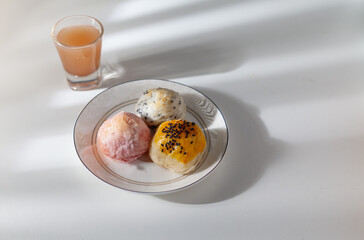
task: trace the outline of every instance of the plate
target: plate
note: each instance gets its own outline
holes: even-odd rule
[[[146,79],[127,82],[112,87],[102,92],[92,99],[84,108],[79,115],[75,123],[73,135],[75,148],[80,159],[87,169],[97,177],[107,183],[119,188],[135,192],[153,194],[159,194],[172,192],[184,189],[202,180],[216,168],[223,158],[228,144],[228,128],[224,117],[222,113],[219,109],[210,99],[200,92],[186,85],[166,80]],[[147,153],[140,158],[130,163],[119,162],[108,158],[99,151],[96,142],[98,129],[104,121],[120,111],[126,111],[135,113],[134,107],[138,99],[146,90],[159,87],[167,88],[175,91],[179,93],[186,103],[187,111],[185,119],[194,122],[199,125],[205,134],[207,145],[207,149],[201,162],[193,172],[185,175],[179,175],[152,162]]]

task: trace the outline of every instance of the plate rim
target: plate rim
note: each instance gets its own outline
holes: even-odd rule
[[[79,159],[86,169],[103,182],[116,188],[135,193],[154,195],[166,194],[175,192],[183,190],[188,188],[202,181],[208,176],[219,166],[225,155],[229,142],[229,127],[225,117],[221,109],[217,106],[215,102],[213,101],[207,96],[200,91],[186,84],[176,82],[172,80],[152,78],[146,78],[144,79],[139,79],[131,80],[119,83],[107,88],[99,93],[89,100],[79,113],[74,123],[73,130],[73,144],[76,152]],[[142,191],[129,189],[120,187],[108,182],[95,174],[84,162],[81,157],[76,145],[76,133],[75,135],[76,126],[78,122],[80,117],[91,102],[96,99],[99,95],[103,94],[113,88],[121,85],[129,83],[143,81],[147,80],[155,80],[159,81],[170,82],[174,84],[181,85],[191,89],[197,92],[206,98],[211,102],[212,102],[217,109],[221,114],[221,115],[226,127],[226,144],[223,151],[221,156],[216,165],[208,172],[200,178],[193,182],[178,188],[173,189],[164,191]]]

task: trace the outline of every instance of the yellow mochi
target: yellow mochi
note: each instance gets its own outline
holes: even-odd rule
[[[202,158],[206,145],[206,140],[202,131],[198,125],[192,122],[178,119],[179,120],[172,120],[164,122],[158,127],[154,136],[151,142],[151,145],[149,150],[149,154],[152,161],[159,165],[167,168],[179,174],[185,174],[193,170]]]

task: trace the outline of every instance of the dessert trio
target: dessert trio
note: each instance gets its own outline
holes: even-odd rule
[[[111,158],[117,161],[122,161],[130,163],[148,152],[150,159],[155,163],[161,166],[179,174],[186,174],[194,170],[201,160],[206,148],[206,139],[200,127],[193,122],[188,121],[184,119],[186,114],[186,106],[183,99],[180,94],[172,90],[164,88],[154,88],[146,91],[140,96],[135,108],[136,114],[122,111],[118,113],[103,123],[99,129],[97,136],[97,144],[102,153]]]

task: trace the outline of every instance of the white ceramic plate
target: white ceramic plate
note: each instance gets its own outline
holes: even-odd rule
[[[119,188],[136,192],[155,194],[172,192],[186,188],[200,181],[214,170],[222,159],[226,150],[228,142],[228,129],[224,118],[221,112],[213,102],[201,93],[194,89],[185,85],[165,80],[145,79],[147,80],[139,80],[123,83],[112,87],[104,91],[92,99],[81,112],[76,121],[74,128],[74,142],[77,153],[84,165],[96,176],[107,183]],[[126,111],[135,113],[134,107],[138,99],[147,89],[161,87],[170,89],[180,93],[186,104],[187,108],[186,120],[192,121],[200,126],[204,133],[207,141],[207,150],[204,155],[202,160],[196,170],[186,175],[181,175],[174,173],[169,170],[159,166],[151,161],[147,153],[139,159],[129,163],[118,162],[108,158],[99,151],[96,144],[97,133],[99,128],[103,121],[119,111]]]

